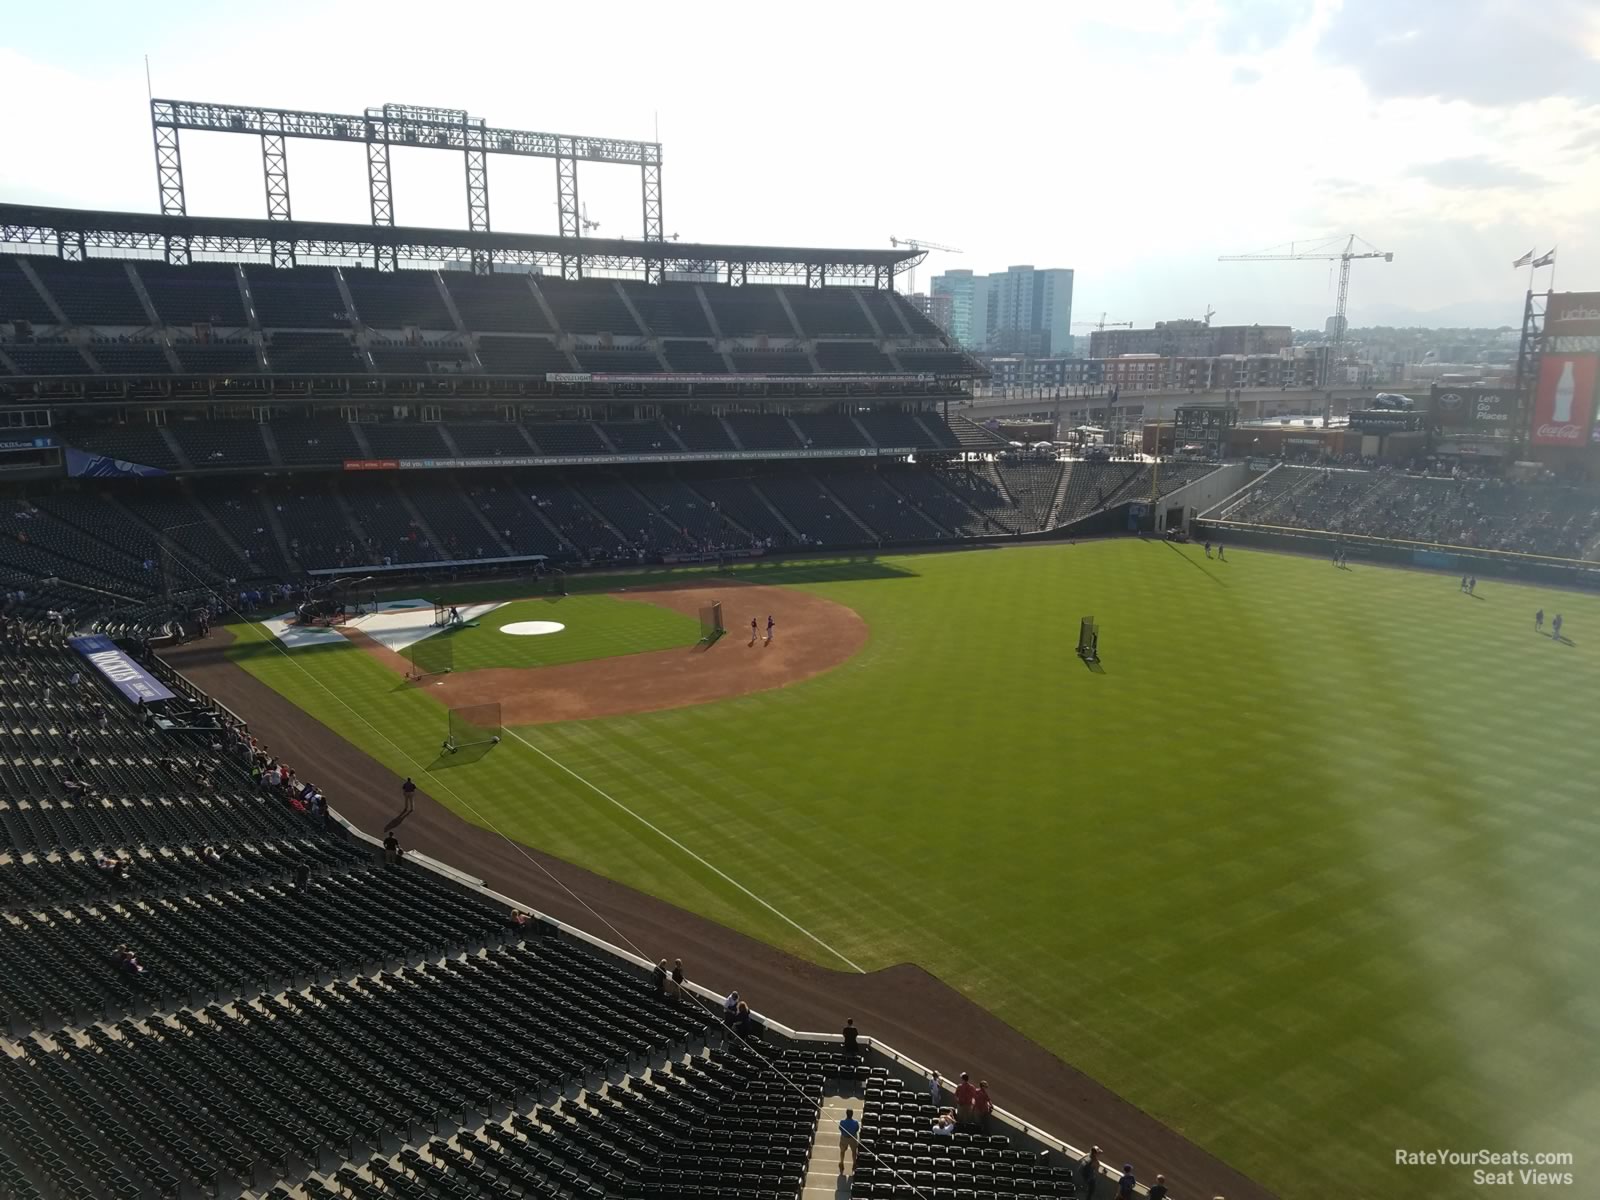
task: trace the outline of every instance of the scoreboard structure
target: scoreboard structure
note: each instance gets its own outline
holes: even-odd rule
[[[1203,447],[1208,457],[1218,459],[1224,456],[1231,431],[1237,423],[1237,409],[1231,405],[1192,405],[1176,408],[1175,413],[1175,450],[1198,446]]]

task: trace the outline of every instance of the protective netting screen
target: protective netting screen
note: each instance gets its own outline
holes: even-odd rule
[[[449,673],[453,668],[453,644],[449,636],[434,635],[415,642],[404,653],[412,665],[411,673],[415,678]]]
[[[499,703],[483,704],[449,709],[448,714],[448,739],[456,748],[497,742],[502,732],[501,723],[501,707]]]

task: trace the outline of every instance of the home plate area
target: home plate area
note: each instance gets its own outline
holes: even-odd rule
[[[358,629],[369,638],[392,651],[399,652],[440,631],[440,627],[433,624],[435,608],[431,601],[420,599],[399,599],[380,602],[375,610],[352,618],[341,627],[303,626],[296,623],[293,611],[265,621],[262,625],[287,648],[294,649],[310,646],[338,644],[346,641],[339,628]],[[472,622],[505,605],[505,601],[457,606],[463,624]],[[528,622],[520,624],[555,624],[539,622]]]

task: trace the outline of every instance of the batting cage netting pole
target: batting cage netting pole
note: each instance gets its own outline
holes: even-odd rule
[[[699,640],[700,644],[709,645],[726,632],[723,622],[721,602],[713,602],[700,608],[701,636]]]
[[[501,740],[501,705],[497,703],[482,704],[449,709],[447,715],[447,733],[441,749],[445,753],[453,754],[470,747],[498,745]]]
[[[404,653],[411,666],[406,677],[419,681],[427,676],[449,674],[453,669],[453,644],[448,636],[433,636],[424,638],[408,647]]]
[[[1086,662],[1098,662],[1098,630],[1093,617],[1083,617],[1080,622],[1080,632],[1077,650],[1077,655]]]

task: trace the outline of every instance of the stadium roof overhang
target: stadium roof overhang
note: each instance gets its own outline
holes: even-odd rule
[[[91,257],[138,257],[185,263],[198,254],[214,259],[322,262],[383,267],[395,263],[417,268],[472,269],[471,264],[584,276],[680,279],[735,284],[776,282],[892,288],[894,276],[918,264],[926,253],[920,250],[808,248],[559,237],[546,235],[303,221],[188,216],[0,204],[0,247],[44,246],[68,261]]]

